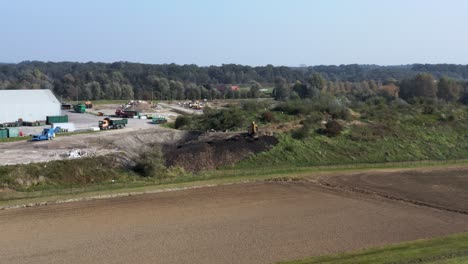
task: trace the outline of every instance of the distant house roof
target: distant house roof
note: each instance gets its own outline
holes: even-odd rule
[[[225,91],[226,89],[230,89],[232,91],[237,91],[241,88],[239,86],[235,85],[220,85],[216,88],[220,91]]]

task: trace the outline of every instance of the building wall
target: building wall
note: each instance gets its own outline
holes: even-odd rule
[[[47,90],[13,90],[1,91],[0,89],[0,123],[13,122],[21,118],[25,121],[31,121],[46,120],[46,116],[53,115],[61,115],[61,104],[51,91]]]

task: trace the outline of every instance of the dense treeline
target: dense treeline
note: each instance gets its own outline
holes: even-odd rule
[[[319,99],[324,96],[332,96],[345,98],[352,101],[359,101],[364,102],[370,100],[379,100],[381,99],[389,101],[395,99],[403,99],[409,102],[415,102],[419,100],[442,100],[448,102],[460,102],[468,105],[468,82],[451,78],[444,76],[437,80],[433,75],[426,73],[421,73],[417,74],[413,77],[404,79],[400,81],[393,79],[389,79],[383,82],[377,82],[373,80],[366,80],[359,82],[355,82],[327,81],[320,73],[315,73],[304,82],[298,81],[292,84],[283,78],[277,78],[274,87],[272,94],[276,100]]]
[[[245,98],[261,96],[260,89],[264,86],[284,86],[283,92],[289,88],[294,91],[293,96],[308,97],[322,88],[310,84],[311,76],[315,76],[317,82],[317,76],[323,77],[327,89],[336,93],[351,91],[358,96],[368,96],[358,91],[367,92],[372,91],[380,93],[392,92],[395,88],[387,85],[401,86],[402,90],[410,84],[403,81],[425,72],[430,73],[434,78],[438,79],[444,76],[460,80],[468,79],[468,66],[443,64],[435,65],[424,65],[420,64],[400,66],[352,65],[301,67],[276,67],[271,65],[256,67],[228,64],[230,65],[201,67],[194,65],[182,65],[170,64],[156,65],[121,62],[113,63],[31,62],[24,62],[17,64],[0,64],[0,89],[52,89],[57,95],[66,99],[92,100],[107,99],[130,99],[134,98],[145,99],[155,98],[164,99],[231,98]],[[216,89],[223,84],[247,84],[253,88],[249,90],[232,91],[231,89]],[[277,98],[288,97],[290,93],[281,95],[282,89],[275,89]]]

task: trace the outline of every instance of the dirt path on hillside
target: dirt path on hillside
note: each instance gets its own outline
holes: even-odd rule
[[[460,214],[381,199],[374,199],[354,193],[350,194],[335,192],[310,183],[264,183],[232,185],[104,200],[0,211],[0,255],[4,263],[213,263],[265,263],[306,257],[312,255],[331,253],[410,240],[440,236],[468,230],[468,216]]]

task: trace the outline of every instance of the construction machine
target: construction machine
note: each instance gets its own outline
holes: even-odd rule
[[[196,102],[190,102],[189,104],[189,108],[196,109],[194,110],[199,110],[203,109],[203,105],[198,101],[194,101]]]
[[[55,136],[60,130],[62,128],[58,127],[54,127],[56,128],[45,128],[42,133],[43,134],[33,135],[33,136],[31,140],[33,141],[37,141],[52,140]]]
[[[248,134],[251,138],[256,139],[258,139],[258,125],[254,122],[256,121],[252,121],[252,122],[248,128]]]

